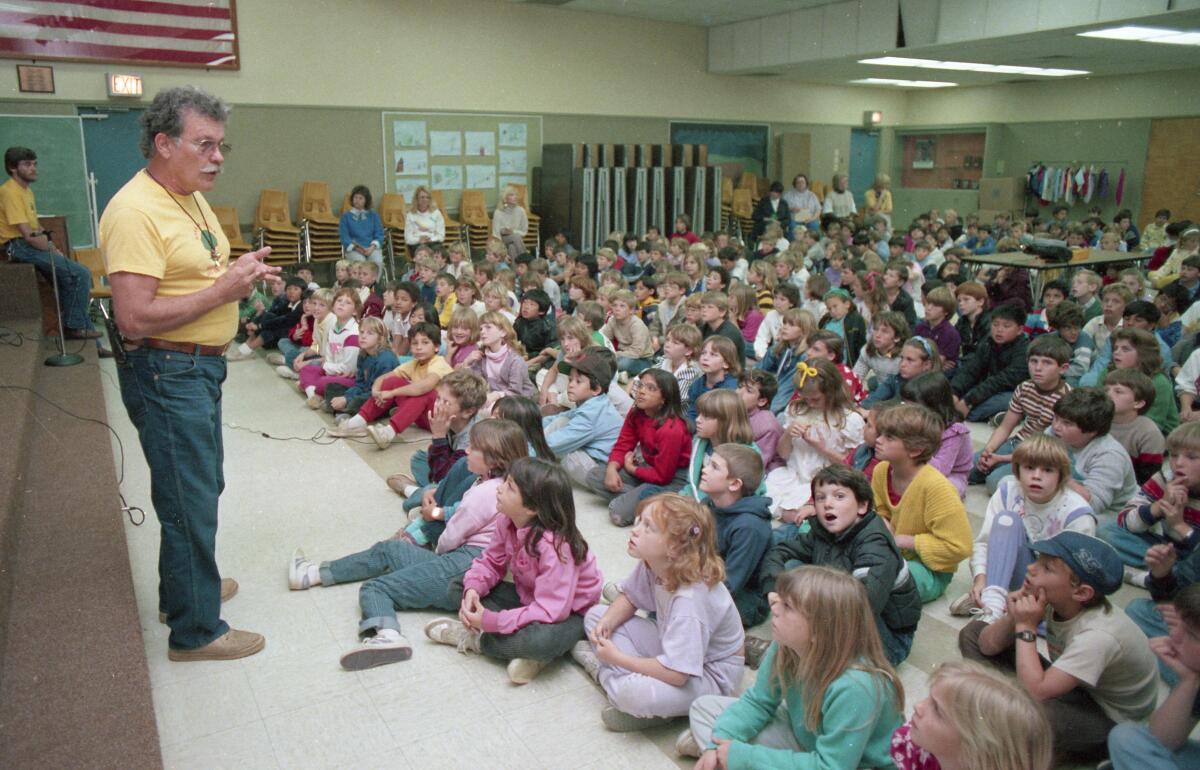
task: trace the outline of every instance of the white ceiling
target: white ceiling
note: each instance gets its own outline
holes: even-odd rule
[[[572,10],[628,16],[658,21],[673,22],[706,27],[768,16],[807,7],[815,7],[827,4],[833,0],[509,0],[510,2],[559,7]]]

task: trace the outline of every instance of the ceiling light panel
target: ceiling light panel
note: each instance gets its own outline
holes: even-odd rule
[[[1043,68],[1019,65],[1004,65],[896,57],[879,57],[877,58],[858,60],[862,64],[868,64],[942,70],[966,71],[996,74],[1016,74],[1049,77],[1063,77],[1090,74],[1090,71],[1060,68]]]
[[[953,82],[916,80],[911,80],[880,78],[864,78],[848,81],[853,84],[895,86],[913,88],[940,88],[957,86],[958,84]]]
[[[1131,41],[1144,41],[1157,37],[1178,34],[1179,30],[1131,25],[1117,27],[1078,33],[1078,36]]]

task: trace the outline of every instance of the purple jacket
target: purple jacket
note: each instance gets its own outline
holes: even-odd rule
[[[932,328],[923,320],[917,324],[914,334],[932,340],[936,345],[943,360],[949,362],[952,368],[957,366],[961,345],[961,338],[958,331],[948,319],[944,319],[937,326]]]
[[[974,464],[973,447],[969,428],[962,422],[957,422],[944,429],[940,446],[938,450],[929,461],[929,465],[941,472],[952,484],[963,499],[967,486],[967,478]]]

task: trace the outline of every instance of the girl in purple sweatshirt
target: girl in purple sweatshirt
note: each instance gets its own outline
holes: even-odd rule
[[[576,642],[584,638],[583,615],[600,600],[603,580],[594,556],[576,526],[571,480],[563,468],[539,458],[523,457],[513,462],[495,500],[500,514],[491,541],[465,574],[450,584],[449,601],[460,602],[458,618],[438,618],[425,625],[425,633],[432,641],[508,661],[508,675],[513,684],[525,684],[532,680],[548,662],[568,652]],[[513,583],[502,581],[510,570]]]

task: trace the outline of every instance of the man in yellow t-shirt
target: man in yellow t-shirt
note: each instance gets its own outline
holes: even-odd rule
[[[123,402],[137,431],[150,469],[152,500],[161,525],[159,611],[170,628],[168,656],[172,661],[227,660],[253,655],[266,645],[260,634],[232,629],[220,618],[220,603],[237,592],[236,581],[221,578],[215,556],[219,496],[224,488],[220,389],[226,373],[225,349],[237,330],[237,302],[249,294],[254,283],[280,270],[262,263],[270,248],[246,254],[230,265],[229,244],[202,193],[211,190],[229,147],[224,142],[228,108],[221,100],[190,86],[160,92],[142,116],[141,152],[149,161],[110,201],[100,221],[101,247],[111,281],[115,316],[128,352],[118,369]]]
[[[88,313],[92,283],[91,274],[86,266],[65,257],[40,227],[34,195],[30,185],[38,179],[37,157],[33,150],[15,145],[5,150],[5,168],[10,178],[0,186],[0,250],[6,252],[12,260],[31,264],[49,280],[57,279],[64,337],[74,339],[94,339],[100,336],[93,326]]]

